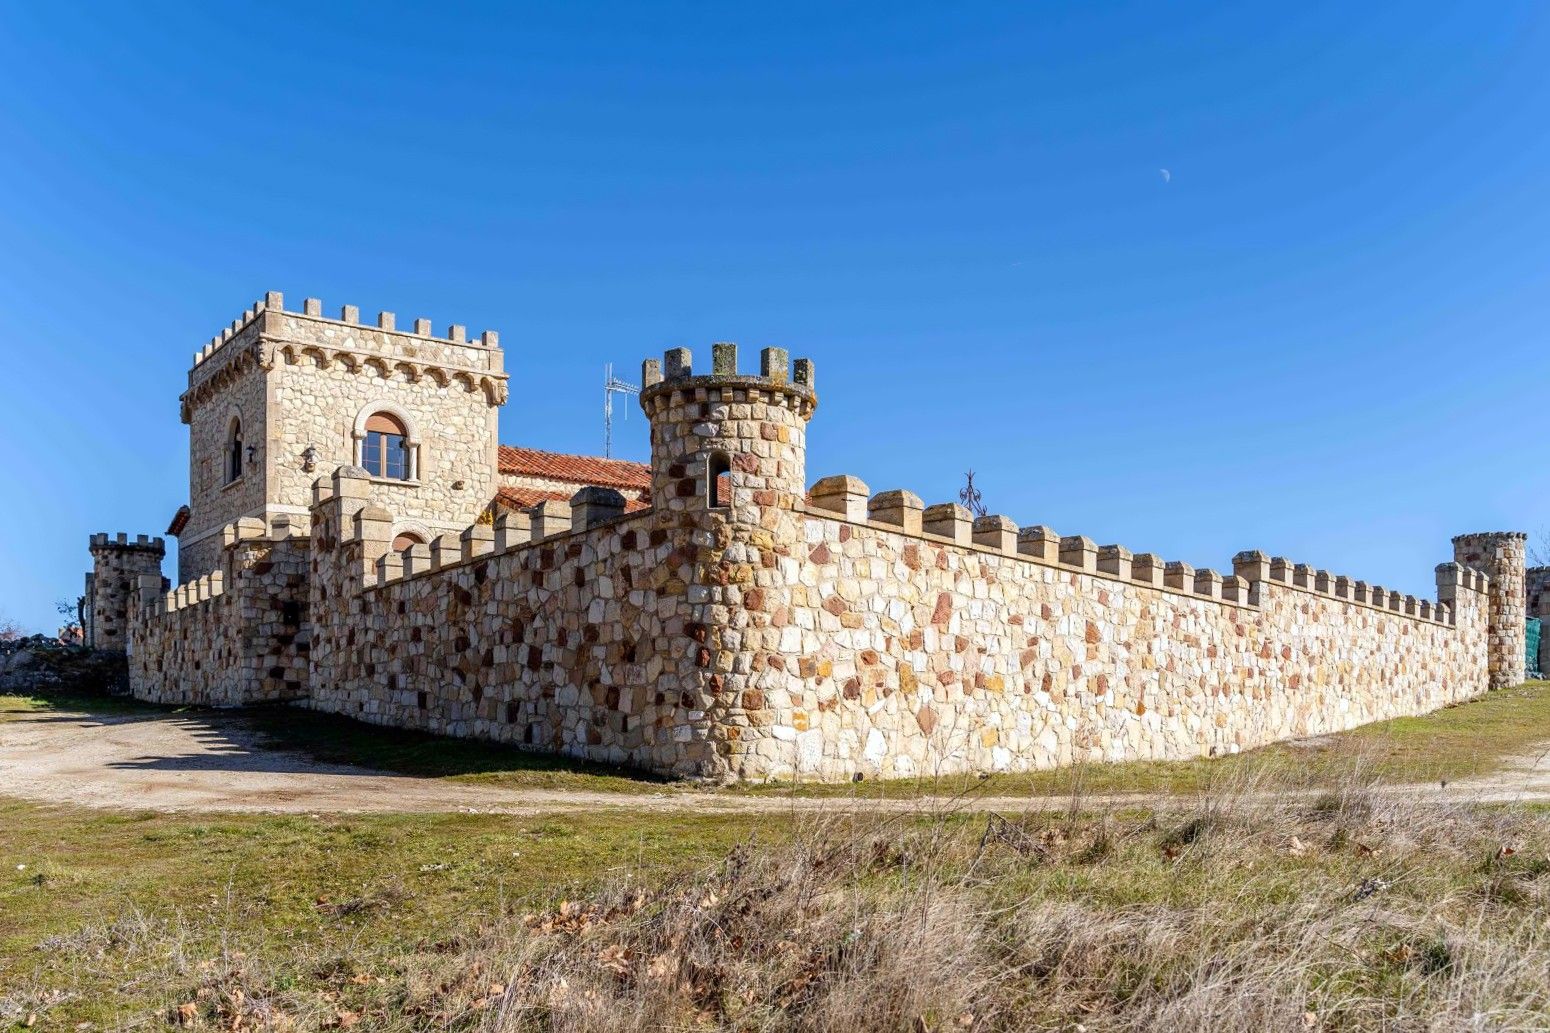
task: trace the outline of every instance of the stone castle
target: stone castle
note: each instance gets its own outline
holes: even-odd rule
[[[1209,756],[1432,709],[1523,680],[1526,606],[1550,606],[1550,568],[1526,569],[1523,533],[1460,535],[1438,573],[1435,602],[1254,551],[1238,552],[1226,574],[943,504],[928,506],[906,489],[873,493],[852,475],[807,481],[805,433],[817,407],[813,364],[764,348],[757,374],[740,372],[735,345],[714,344],[709,372],[695,372],[685,348],[645,362],[640,402],[652,427],[649,465],[500,446],[496,419],[509,387],[497,334],[433,333],[426,319],[400,330],[391,312],[364,326],[352,305],[330,319],[312,298],[293,312],[272,292],[195,354],[180,412],[190,431],[189,498],[167,530],[179,540],[177,587],[162,578],[162,538],[93,535],[87,587],[89,641],[128,653],[132,691],[143,700],[225,706],[288,701],[374,723],[467,736],[691,777],[842,779],[1021,770],[1092,761]]]

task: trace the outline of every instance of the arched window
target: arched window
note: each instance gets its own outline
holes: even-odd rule
[[[402,552],[416,545],[425,544],[424,539],[419,535],[413,532],[401,532],[393,539],[392,548],[394,552]]]
[[[230,483],[235,481],[243,475],[243,445],[240,418],[234,417],[231,422],[229,430],[226,464],[226,483]]]
[[[707,481],[708,503],[711,508],[727,508],[731,503],[730,462],[727,454],[716,452],[709,457],[707,465]]]
[[[410,480],[413,474],[410,444],[406,427],[396,416],[382,412],[372,414],[365,422],[365,434],[361,447],[361,466],[372,476],[391,479]]]

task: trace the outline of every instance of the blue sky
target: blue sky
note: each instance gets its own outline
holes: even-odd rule
[[[46,5],[0,0],[0,349],[0,426],[8,465],[0,524],[0,613],[34,627],[54,627],[53,600],[78,593],[91,531],[160,532],[186,495],[186,433],[176,409],[191,353],[264,291],[500,330],[513,380],[501,440],[557,450],[599,452],[603,363],[634,374],[641,358],[675,345],[778,345],[815,360],[822,404],[810,431],[809,480],[841,471],[938,501],[953,498],[972,466],[992,512],[1223,569],[1236,550],[1253,547],[1427,596],[1452,533],[1550,524],[1546,429],[1550,380],[1550,10],[1534,3],[875,5]],[[618,428],[618,454],[646,458],[646,426],[637,411]]]

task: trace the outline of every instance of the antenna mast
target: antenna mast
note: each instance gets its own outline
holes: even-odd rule
[[[605,365],[604,404],[603,410],[605,430],[604,457],[611,459],[613,412],[613,394],[639,395],[640,387],[615,377],[611,363]],[[625,417],[627,420],[629,410],[625,410]]]

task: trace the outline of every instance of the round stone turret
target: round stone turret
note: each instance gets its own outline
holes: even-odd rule
[[[661,363],[648,359],[643,366],[641,404],[651,424],[652,507],[667,526],[687,526],[720,523],[768,524],[767,510],[791,510],[805,492],[805,426],[816,407],[812,363],[798,359],[793,374],[788,374],[786,351],[774,347],[762,350],[760,375],[738,374],[735,344],[715,343],[711,374],[694,376],[689,349],[668,350]]]
[[[1524,680],[1526,655],[1525,584],[1527,535],[1522,532],[1487,532],[1456,536],[1452,540],[1456,562],[1486,573],[1490,580],[1488,591],[1489,620],[1488,665],[1490,688],[1502,688],[1519,684]]]
[[[651,422],[653,511],[658,530],[676,542],[672,556],[686,600],[686,627],[700,675],[707,745],[713,758],[700,772],[715,777],[743,775],[750,752],[761,755],[757,770],[791,765],[790,743],[769,736],[770,708],[788,699],[793,675],[787,668],[794,646],[781,639],[796,632],[785,616],[793,609],[792,561],[802,547],[806,425],[816,406],[812,363],[800,359],[789,377],[785,350],[763,349],[759,376],[738,374],[735,345],[715,344],[711,374],[694,376],[687,349],[668,351],[662,364],[650,359],[644,365],[641,404]]]
[[[91,536],[89,544],[94,567],[86,580],[85,635],[87,644],[100,650],[125,651],[129,648],[129,619],[143,576],[153,576],[159,580],[165,546],[162,538],[139,535],[131,540],[124,532],[115,535],[100,533]]]

